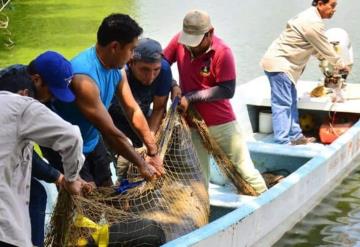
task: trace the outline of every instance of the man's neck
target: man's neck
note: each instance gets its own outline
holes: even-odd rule
[[[96,44],[95,51],[96,49],[96,55],[100,62],[103,66],[104,68],[108,69],[112,68],[105,62],[106,60],[105,53],[104,49],[106,49],[100,46],[101,45]]]

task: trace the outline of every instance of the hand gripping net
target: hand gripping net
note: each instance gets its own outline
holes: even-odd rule
[[[106,188],[98,188],[89,195],[84,196],[71,196],[64,191],[60,191],[57,203],[54,210],[46,239],[46,246],[156,246],[185,234],[208,223],[209,211],[209,199],[196,152],[191,141],[191,136],[188,126],[175,110],[170,110],[157,135],[160,153],[164,155],[164,166],[167,173],[155,182],[143,182],[135,166],[129,163],[126,178],[128,183],[135,186],[129,187],[123,192],[116,193],[117,186]]]

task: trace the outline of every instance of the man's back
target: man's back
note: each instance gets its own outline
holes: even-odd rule
[[[79,131],[64,121],[58,116],[49,110],[46,106],[31,98],[22,96],[4,91],[0,91],[0,104],[2,108],[0,112],[0,224],[0,242],[4,242],[12,244],[16,246],[32,246],[31,241],[31,235],[29,215],[29,199],[32,155],[33,149],[32,140],[42,145],[61,151],[65,162],[66,175],[68,179],[74,179],[82,164],[83,160],[81,153],[82,142]]]
[[[22,97],[5,91],[0,91],[0,104],[2,108],[0,112],[0,184],[0,196],[1,200],[0,209],[0,241],[11,243],[17,246],[32,246],[30,232],[30,225],[28,211],[28,202],[30,184],[31,168],[30,164],[31,160],[32,147],[30,140],[24,139],[18,128],[21,124],[21,120],[22,114],[26,108],[31,108],[34,101],[30,98],[26,97]]]

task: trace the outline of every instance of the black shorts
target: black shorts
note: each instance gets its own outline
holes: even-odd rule
[[[109,108],[109,113],[116,127],[124,133],[131,141],[134,147],[137,148],[142,147],[143,143],[141,140],[132,128],[125,116],[123,114],[122,107],[118,104],[112,104]]]
[[[110,166],[111,160],[108,154],[105,146],[102,140],[100,140],[93,151],[87,155],[83,166],[80,172],[81,178],[88,182],[94,182],[98,186],[107,186],[112,185],[111,174]]]
[[[94,182],[98,186],[107,186],[112,185],[111,174],[110,166],[111,160],[108,154],[102,139],[100,139],[94,150],[90,153],[85,156],[85,161],[80,173],[81,178],[88,182]],[[49,162],[52,165],[63,173],[63,170],[61,158],[59,154],[51,149],[41,147],[42,151],[45,157]]]

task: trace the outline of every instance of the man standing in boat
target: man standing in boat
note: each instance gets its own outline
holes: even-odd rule
[[[275,142],[282,144],[288,144],[297,145],[310,143],[317,140],[313,137],[305,137],[302,133],[299,123],[297,104],[297,93],[295,85],[304,70],[307,63],[311,55],[315,55],[319,59],[325,59],[339,70],[349,71],[349,69],[337,54],[325,35],[325,28],[323,19],[329,19],[333,16],[337,4],[337,0],[314,0],[311,7],[289,20],[284,31],[280,35],[270,46],[260,62],[270,83],[271,89],[271,100],[272,118]]]
[[[172,75],[170,66],[166,60],[162,56],[162,48],[159,42],[148,38],[142,38],[134,51],[134,55],[127,65],[125,69],[131,91],[136,101],[139,105],[143,113],[146,117],[151,131],[154,135],[159,128],[165,113],[169,94],[172,84]],[[142,147],[143,142],[133,130],[127,119],[126,114],[123,110],[117,97],[115,97],[109,109],[109,112],[116,126],[131,140],[134,147]],[[153,104],[152,110],[150,110],[150,105]]]
[[[53,109],[66,120],[80,127],[84,143],[83,151],[86,157],[85,162],[80,174],[83,179],[89,182],[94,186],[107,186],[112,185],[110,166],[110,159],[107,154],[104,144],[101,138],[100,133],[114,151],[137,166],[141,175],[148,179],[155,179],[164,173],[162,161],[159,156],[155,139],[139,106],[133,98],[127,79],[125,71],[121,69],[129,60],[138,42],[138,38],[143,29],[128,15],[120,14],[111,14],[102,21],[97,33],[97,41],[96,45],[85,50],[71,60],[74,76],[70,86],[76,97],[75,103],[66,103],[55,100],[52,104]],[[138,154],[130,144],[127,138],[114,124],[107,110],[115,94],[120,101],[132,126],[140,136],[147,149],[147,155],[145,160]],[[59,159],[52,153],[47,152],[47,158],[53,163],[59,163]]]
[[[172,39],[164,51],[164,57],[168,60],[170,64],[177,62],[179,72],[180,86],[183,94],[179,108],[185,113],[191,103],[204,120],[209,129],[211,136],[218,144],[236,167],[237,172],[254,188],[256,192],[261,193],[267,189],[264,181],[261,175],[254,165],[251,159],[240,127],[237,122],[231,105],[229,99],[233,97],[235,90],[236,80],[235,63],[231,49],[219,38],[214,33],[214,29],[211,24],[209,15],[205,12],[200,10],[193,10],[187,13],[183,21],[183,30]],[[204,146],[199,135],[196,130],[192,129],[192,138],[204,172],[205,177],[207,184],[209,181],[210,155]]]
[[[65,178],[61,183],[71,194],[78,194],[85,184],[80,180],[78,175],[84,161],[82,150],[83,143],[79,129],[65,121],[51,111],[43,104],[54,98],[66,101],[74,101],[74,96],[68,87],[68,79],[72,74],[70,63],[57,53],[47,52],[38,57],[34,63],[38,72],[48,71],[45,74],[52,77],[41,78],[36,75],[36,80],[32,82],[24,66],[20,66],[21,75],[17,74],[18,69],[8,69],[1,75],[0,84],[0,100],[1,109],[0,114],[0,213],[0,246],[33,246],[31,235],[41,238],[43,231],[44,223],[39,222],[44,218],[37,220],[39,229],[30,228],[29,205],[30,194],[36,190],[30,184],[32,171],[38,163],[32,160],[33,152],[33,142],[54,149],[60,153],[64,162]],[[52,178],[57,179],[59,174],[54,172],[53,176],[47,174],[49,170],[45,168],[41,171]],[[37,100],[27,97],[22,97],[9,91],[26,96],[34,96]],[[36,241],[36,245],[42,246],[42,243]],[[34,231],[41,232],[34,235]],[[42,196],[40,193],[35,196]]]
[[[46,105],[54,98],[68,102],[75,100],[74,96],[68,87],[69,81],[73,75],[70,62],[61,55],[52,51],[47,51],[40,55],[27,66],[18,64],[10,66],[0,71],[0,90],[7,91],[25,96],[33,97]],[[32,167],[31,171],[32,175],[30,187],[29,214],[30,213],[32,243],[36,246],[43,246],[44,238],[44,234],[45,214],[47,198],[46,191],[38,179],[51,183],[55,183],[59,188],[63,187],[64,179],[64,175],[43,160],[36,152],[32,152]]]

